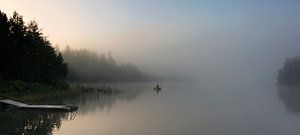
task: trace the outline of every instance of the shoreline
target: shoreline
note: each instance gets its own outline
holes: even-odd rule
[[[11,81],[7,82],[0,82],[0,99],[8,99],[20,101],[36,101],[46,99],[53,97],[62,96],[67,96],[79,94],[86,92],[102,92],[105,94],[123,92],[117,89],[113,89],[109,87],[107,88],[97,88],[87,87],[79,85],[71,85],[68,83],[64,81],[58,83],[62,83],[66,86],[58,85],[56,85],[56,86],[43,83],[30,82],[16,81]]]

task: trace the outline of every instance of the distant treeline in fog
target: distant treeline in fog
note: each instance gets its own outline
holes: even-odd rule
[[[111,54],[105,55],[103,54],[99,55],[92,51],[91,51],[84,49],[73,49],[68,46],[63,50],[61,52],[65,60],[68,64],[69,72],[67,76],[67,79],[71,81],[78,82],[119,82],[140,81],[144,81],[146,80],[146,76],[134,65],[128,63],[126,64],[118,64],[114,59]]]
[[[298,56],[299,57],[288,58],[285,63],[284,67],[279,72],[278,78],[278,82],[279,84],[290,85],[300,85],[300,57]]]

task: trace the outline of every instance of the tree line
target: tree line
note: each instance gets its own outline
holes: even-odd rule
[[[288,85],[299,85],[300,83],[300,57],[294,57],[292,58],[288,58],[285,63],[283,69],[282,68],[279,72],[278,78],[278,82],[279,84]]]
[[[58,48],[54,48],[51,43],[43,34],[36,21],[30,21],[29,23],[25,23],[22,16],[15,12],[14,12],[12,17],[8,18],[6,14],[0,11],[0,81],[11,81],[18,80],[26,82],[52,82],[61,78],[66,78],[71,81],[84,82],[111,82],[138,81],[146,79],[145,75],[135,66],[131,64],[118,64],[111,55],[97,55],[96,53],[82,49],[77,50],[66,47],[61,53]]]
[[[62,54],[55,51],[54,47],[51,46],[51,42],[45,37],[38,26],[37,22],[31,21],[26,24],[23,19],[23,17],[16,12],[14,12],[12,17],[8,18],[6,14],[0,11],[0,60],[1,64],[0,69],[0,81],[4,81],[19,80],[29,82],[48,82],[54,80],[58,78],[65,78],[68,72],[68,68],[67,64],[64,60]]]
[[[67,76],[67,79],[71,81],[80,82],[121,82],[138,81],[142,81],[146,80],[147,77],[134,65],[128,63],[126,64],[118,64],[115,60],[110,53],[107,55],[103,55],[105,54],[98,55],[94,52],[84,49],[71,49],[68,45],[62,52],[63,56],[67,62],[69,67],[69,72]]]

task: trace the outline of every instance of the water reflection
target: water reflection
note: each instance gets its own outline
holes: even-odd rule
[[[23,134],[27,135],[28,134],[51,134],[53,130],[57,130],[59,129],[61,125],[63,120],[72,120],[77,112],[69,113],[56,113],[46,112],[30,111],[26,111],[11,109],[7,110],[5,110],[0,112],[0,131],[1,135],[6,135]]]
[[[286,110],[293,113],[298,114],[300,115],[300,86],[278,86],[278,95],[280,100],[284,103]]]
[[[154,89],[156,88],[152,89],[158,94],[160,91],[161,93],[161,89]]]
[[[26,111],[22,110],[14,109],[13,108],[0,111],[0,135],[25,134],[52,134],[54,130],[58,130],[64,121],[69,121],[75,119],[77,115],[83,116],[94,112],[98,110],[102,110],[105,108],[109,109],[117,102],[124,102],[132,100],[136,98],[142,91],[138,89],[127,89],[125,90],[119,90],[110,92],[104,91],[99,91],[75,93],[68,95],[60,95],[39,101],[32,102],[32,104],[73,104],[78,105],[79,109],[75,112],[69,113],[48,112],[34,111]]]
[[[141,89],[135,88],[128,87],[124,88],[115,88],[111,91],[110,92],[106,91],[92,91],[77,93],[70,94],[67,96],[63,96],[59,95],[40,101],[36,101],[40,104],[74,104],[78,106],[79,107],[78,114],[79,115],[86,115],[86,114],[94,112],[98,110],[102,110],[105,108],[109,110],[116,102],[124,102],[134,100],[142,91]]]

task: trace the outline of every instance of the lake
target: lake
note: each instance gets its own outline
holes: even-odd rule
[[[238,82],[204,82],[182,83],[161,83],[162,91],[154,91],[153,87],[157,84],[153,83],[102,84],[85,84],[94,87],[110,87],[119,91],[114,93],[92,92],[84,93],[67,97],[54,97],[38,103],[65,104],[76,104],[80,107],[76,112],[68,113],[57,113],[30,111],[14,110],[4,110],[0,111],[0,134],[43,134],[66,135],[97,135],[101,134],[108,135],[197,135],[201,134],[204,135],[298,135],[300,132],[300,92],[297,92],[298,88],[290,87],[280,87],[271,82],[270,83]]]

